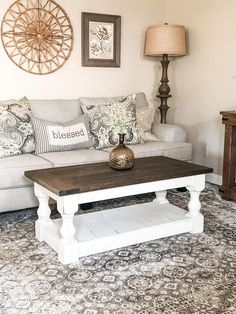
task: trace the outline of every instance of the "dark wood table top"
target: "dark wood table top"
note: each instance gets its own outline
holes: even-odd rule
[[[133,169],[123,171],[111,169],[108,162],[80,165],[70,166],[28,171],[25,172],[25,176],[35,182],[49,190],[57,195],[61,196],[104,189],[143,183],[170,179],[209,173],[213,172],[212,168],[207,167],[166,157],[162,156],[153,157],[137,158],[135,161],[135,165]]]

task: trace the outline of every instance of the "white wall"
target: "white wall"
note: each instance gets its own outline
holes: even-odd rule
[[[220,0],[167,0],[167,14],[166,18],[169,23],[173,23],[185,25],[188,29],[189,45],[189,54],[184,57],[176,59],[170,66],[170,77],[171,81],[173,98],[170,102],[172,110],[170,110],[169,115],[170,119],[176,123],[182,124],[188,132],[190,141],[194,144],[194,160],[202,164],[213,166],[215,174],[222,174],[223,143],[224,129],[221,123],[220,111],[227,110],[236,109],[236,21],[235,17],[236,7],[236,0],[228,0],[224,1]],[[208,158],[203,157],[202,148],[203,143],[207,144],[208,148]]]
[[[163,22],[165,11],[165,0],[69,0],[56,0],[65,10],[70,18],[73,26],[75,38],[75,45],[71,56],[68,62],[58,71],[52,74],[39,76],[30,74],[20,69],[9,59],[0,42],[0,99],[15,98],[21,97],[25,95],[30,98],[76,98],[80,96],[109,96],[125,94],[143,90],[147,95],[149,99],[153,91],[153,87],[155,76],[155,68],[156,64],[155,60],[143,57],[143,50],[146,27],[154,23]],[[121,68],[97,68],[81,67],[81,12],[88,12],[121,15],[121,23],[122,27],[121,36]],[[0,21],[8,7],[14,0],[0,0]]]

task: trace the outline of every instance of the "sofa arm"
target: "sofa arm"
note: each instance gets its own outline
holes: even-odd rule
[[[172,124],[168,124],[156,123],[156,124],[152,126],[152,133],[153,133],[158,136],[158,137],[161,141],[176,142],[185,142],[187,139],[187,135],[183,128],[177,125]]]

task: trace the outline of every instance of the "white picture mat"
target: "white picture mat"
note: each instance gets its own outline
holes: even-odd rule
[[[91,21],[89,21],[89,58],[92,59],[110,59],[112,60],[114,56],[114,50],[113,46],[114,38],[114,24],[112,23],[106,23]]]

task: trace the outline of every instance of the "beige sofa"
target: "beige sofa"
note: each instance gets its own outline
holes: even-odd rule
[[[40,155],[30,154],[26,154],[4,158],[0,159],[0,212],[10,211],[33,207],[38,205],[36,197],[34,195],[32,182],[23,175],[26,170],[39,169],[53,167],[68,166],[78,164],[93,163],[107,161],[109,157],[109,151],[105,149],[104,150],[86,149],[80,149],[71,151],[45,153]],[[175,125],[161,124],[157,122],[157,117],[155,117],[152,130],[161,140],[157,142],[147,142],[143,144],[136,144],[131,147],[134,152],[136,158],[150,156],[156,156],[161,155],[187,161],[191,160],[192,150],[192,145],[186,142],[186,132],[180,127]],[[31,107],[32,111],[35,116],[45,120],[65,122],[74,119],[82,114],[80,103],[80,99],[74,100],[31,100]],[[139,100],[143,104],[148,105],[144,94],[140,92],[137,96],[137,103]]]

